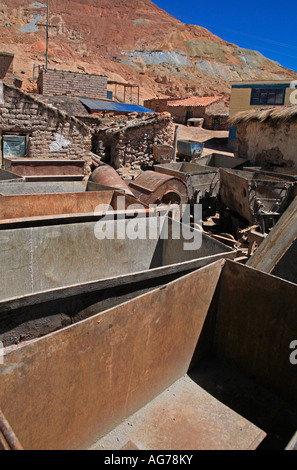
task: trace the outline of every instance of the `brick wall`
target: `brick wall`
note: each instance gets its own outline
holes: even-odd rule
[[[13,83],[13,64],[14,56],[13,54],[5,53],[0,52],[0,80],[8,84],[12,85]]]
[[[167,107],[168,99],[152,99],[144,101],[144,107],[145,107],[153,111],[160,113],[165,112],[167,111]]]
[[[47,95],[53,95],[87,97],[97,99],[107,98],[107,76],[101,75],[87,74],[75,72],[55,70],[47,70],[41,69],[38,81],[38,89],[40,94]]]
[[[68,115],[46,105],[33,96],[25,93],[18,89],[4,85],[4,99],[1,105],[0,101],[0,129],[1,133],[13,133],[17,132],[21,135],[25,135],[27,144],[26,149],[26,158],[43,159],[70,159],[85,160],[85,175],[90,174],[92,139],[91,130],[78,120]]]

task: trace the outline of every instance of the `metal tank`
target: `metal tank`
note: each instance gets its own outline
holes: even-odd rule
[[[112,188],[120,190],[131,196],[135,197],[134,196],[133,192],[119,175],[115,169],[108,165],[102,165],[95,169],[89,177],[89,181]]]
[[[145,171],[134,180],[129,183],[129,186],[135,197],[142,202],[149,205],[154,204],[158,205],[163,204],[177,204],[179,205],[186,204],[188,199],[188,193],[186,184],[181,179],[174,176],[163,174],[149,170]]]

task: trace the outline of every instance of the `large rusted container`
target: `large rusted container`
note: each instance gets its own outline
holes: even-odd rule
[[[67,160],[61,159],[57,160],[53,159],[17,159],[14,158],[10,159],[5,159],[5,168],[10,171],[18,175],[25,177],[27,181],[57,181],[62,180],[79,181],[83,179],[85,162],[84,160]]]
[[[41,194],[73,193],[76,193],[90,191],[115,190],[117,188],[112,188],[101,185],[88,181],[60,181],[50,182],[46,181],[42,182],[30,182],[24,181],[21,179],[7,182],[6,180],[0,182],[0,194],[5,195],[18,195]]]
[[[208,155],[201,157],[197,159],[196,163],[203,166],[219,168],[244,169],[242,168],[249,165],[249,160],[242,158],[238,157],[234,157],[234,156],[221,153],[213,153]]]
[[[89,179],[90,182],[94,182],[104,186],[109,187],[115,188],[124,192],[129,195],[134,197],[133,193],[126,183],[122,179],[115,169],[108,165],[102,165],[95,169],[90,176]]]
[[[296,340],[297,336],[296,309],[297,286],[228,260],[217,262],[129,299],[118,298],[104,308],[104,301],[95,292],[85,295],[78,291],[68,304],[73,316],[60,330],[5,350],[4,365],[0,367],[0,400],[2,411],[24,450],[94,449],[103,450],[137,449],[144,450],[282,450],[296,446],[297,410]],[[46,306],[53,322],[65,313],[65,303],[60,299],[35,304],[35,318],[41,319]],[[25,299],[19,299],[20,314],[26,315],[28,307],[24,307]],[[14,311],[10,310],[7,321],[13,318]],[[44,324],[50,319],[43,316]]]
[[[245,219],[252,225],[259,222],[265,227],[273,226],[289,204],[294,190],[294,183],[254,171],[245,171],[230,169],[220,169],[220,196],[222,203],[230,209],[236,212]]]
[[[63,224],[35,226],[31,224],[28,228],[8,229],[0,230],[0,270],[3,274],[0,285],[0,300],[49,290],[69,287],[78,284],[84,284],[98,281],[102,286],[119,283],[126,284],[137,278],[139,282],[148,278],[154,278],[193,269],[225,257],[235,258],[235,250],[196,230],[190,231],[190,227],[167,217],[143,216],[143,220],[125,217],[124,212],[121,220],[114,220],[113,214],[97,221]]]
[[[244,167],[244,170],[252,172],[256,172],[260,174],[271,176],[280,180],[287,181],[293,183],[294,188],[292,192],[292,198],[291,196],[292,202],[297,195],[297,169],[293,168],[287,168],[272,166],[267,168],[263,167]]]
[[[216,211],[216,200],[219,190],[219,169],[203,166],[195,163],[176,162],[160,165],[155,165],[155,172],[168,175],[181,179],[187,185],[189,203],[193,206],[196,204],[202,204],[203,212],[204,216],[213,215]]]
[[[133,206],[135,203],[135,198],[117,191],[86,191],[88,192],[45,194],[21,195],[0,195],[0,229],[29,226],[52,225],[97,220],[99,216],[107,213],[111,215],[122,214],[125,218],[135,213]],[[149,213],[149,209],[146,205],[139,203],[143,208],[143,213]]]
[[[187,203],[188,197],[187,187],[183,181],[175,176],[163,174],[148,170],[139,175],[135,180],[129,183],[130,188],[137,199],[149,205],[152,204],[177,204],[181,205]]]

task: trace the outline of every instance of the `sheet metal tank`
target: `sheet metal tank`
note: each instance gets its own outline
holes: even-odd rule
[[[132,191],[118,174],[115,169],[108,165],[102,165],[95,169],[90,176],[89,181],[111,188],[116,189],[123,191],[127,194],[134,197],[134,195]]]
[[[129,183],[129,187],[133,192],[136,198],[142,202],[148,204],[170,204],[168,203],[177,204],[186,204],[188,199],[188,193],[186,184],[180,179],[170,175],[162,174],[149,170],[144,172],[133,181]]]

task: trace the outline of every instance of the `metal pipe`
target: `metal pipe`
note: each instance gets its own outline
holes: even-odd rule
[[[174,144],[174,150],[173,161],[176,162],[177,146],[178,138],[179,126],[177,125],[175,129]]]
[[[0,431],[4,437],[8,445],[11,450],[24,450],[9,424],[0,408]]]

